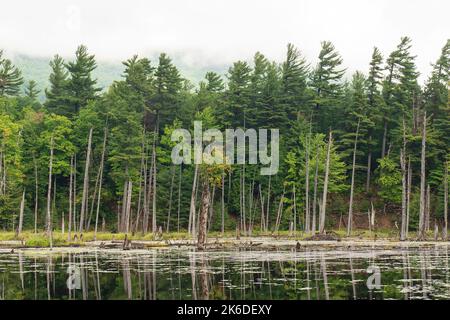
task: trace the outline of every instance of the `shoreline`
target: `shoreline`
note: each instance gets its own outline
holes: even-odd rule
[[[450,241],[436,240],[428,240],[420,241],[414,240],[400,241],[396,239],[380,238],[375,240],[352,237],[335,240],[309,240],[284,237],[259,236],[257,237],[242,237],[238,239],[230,237],[218,238],[209,238],[206,246],[206,250],[230,249],[230,248],[243,249],[263,249],[267,250],[288,249],[300,249],[306,247],[338,248],[347,247],[366,247],[399,249],[404,248],[434,247],[439,246],[450,246]],[[124,248],[124,240],[103,240],[89,241],[59,245],[54,245],[52,249],[48,246],[35,246],[27,245],[25,240],[6,240],[0,241],[0,253],[13,250],[39,249],[56,250],[62,249],[75,250],[83,250],[90,249],[131,251],[142,250],[161,249],[180,248],[184,247],[195,248],[196,241],[189,239],[172,239],[168,240],[130,240]]]

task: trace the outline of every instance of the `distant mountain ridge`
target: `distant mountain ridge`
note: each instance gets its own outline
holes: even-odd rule
[[[45,90],[49,85],[49,77],[51,70],[49,63],[52,57],[35,57],[23,54],[16,54],[9,58],[20,69],[25,82],[23,87],[31,80],[37,81],[37,88],[40,90],[39,97],[43,101],[45,97]],[[195,85],[204,78],[207,71],[214,71],[224,76],[228,66],[224,65],[209,66],[189,65],[183,61],[183,57],[176,55],[172,57],[174,63],[178,68],[182,76],[190,81]],[[97,68],[93,71],[93,75],[97,82],[98,86],[104,89],[108,88],[114,81],[122,78],[124,67],[120,61],[115,62],[107,61],[97,60]],[[153,66],[157,66],[158,56],[150,57]]]

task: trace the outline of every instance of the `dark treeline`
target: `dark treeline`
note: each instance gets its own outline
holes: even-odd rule
[[[450,39],[442,48],[424,85],[420,86],[410,38],[404,37],[393,52],[383,54],[375,47],[366,71],[357,72],[347,79],[342,58],[331,42],[322,42],[317,65],[310,65],[295,46],[289,43],[285,59],[281,63],[270,61],[261,53],[256,53],[253,62],[236,61],[224,77],[209,71],[197,87],[184,78],[166,54],[161,54],[155,63],[137,55],[124,62],[123,78],[116,81],[108,88],[99,88],[92,76],[96,61],[83,45],[78,48],[73,61],[65,61],[57,54],[51,62],[50,86],[45,91],[46,100],[40,104],[35,82],[23,83],[21,72],[0,52],[0,226],[5,230],[20,232],[25,229],[38,231],[64,227],[71,232],[97,231],[132,232],[188,231],[195,235],[204,223],[209,231],[239,230],[241,234],[251,235],[252,231],[275,232],[283,230],[325,233],[327,229],[344,228],[350,234],[354,228],[377,229],[380,216],[392,216],[403,240],[408,236],[408,231],[417,231],[421,239],[432,229],[447,237],[448,168],[450,139],[450,110],[448,85],[450,69]],[[193,120],[203,120],[203,128],[280,128],[280,168],[277,175],[260,176],[260,165],[233,165],[229,168],[217,167],[212,171],[196,165],[173,165],[170,157],[173,144],[169,136],[175,128],[193,129]]]

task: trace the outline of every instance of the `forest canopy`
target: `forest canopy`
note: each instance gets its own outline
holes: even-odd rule
[[[210,204],[207,224],[210,231],[238,230],[246,234],[254,231],[300,230],[323,233],[328,229],[344,227],[351,233],[356,215],[384,214],[400,225],[403,236],[409,230],[425,232],[435,225],[447,230],[448,172],[450,137],[450,40],[444,43],[424,84],[420,86],[410,37],[402,37],[394,51],[384,53],[375,47],[368,61],[368,69],[358,71],[346,79],[346,63],[330,41],[322,41],[317,64],[309,63],[296,45],[288,44],[284,60],[276,63],[257,51],[252,62],[235,61],[224,75],[208,71],[199,85],[194,85],[183,76],[167,54],[162,53],[156,62],[136,55],[123,62],[124,73],[107,88],[101,88],[93,74],[97,66],[95,56],[83,45],[79,46],[73,59],[68,62],[56,54],[50,62],[51,72],[43,103],[38,98],[40,93],[34,80],[24,83],[21,71],[0,50],[0,228],[7,230],[47,230],[67,225],[72,232],[101,229],[117,232],[181,231],[196,233],[203,195],[207,193]],[[280,169],[275,176],[260,175],[261,164],[223,166],[216,168],[172,163],[170,156],[173,145],[170,135],[178,127],[192,131],[194,120],[201,120],[204,128],[260,128],[280,130]]]

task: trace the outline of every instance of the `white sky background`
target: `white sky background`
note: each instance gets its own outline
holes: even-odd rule
[[[409,35],[413,40],[413,53],[418,56],[416,61],[424,81],[430,70],[430,63],[435,61],[450,34],[450,1],[446,0],[249,0],[166,0],[162,1],[136,0],[117,1],[107,0],[67,0],[51,1],[0,0],[0,48],[5,49],[7,55],[21,52],[29,55],[48,56],[58,53],[64,56],[72,55],[76,47],[83,42],[101,60],[123,60],[136,53],[141,54],[160,52],[183,54],[186,63],[197,65],[217,65],[241,59],[248,60],[259,50],[269,58],[281,61],[285,53],[287,43],[291,42],[299,48],[309,61],[315,62],[320,48],[320,40],[331,40],[344,58],[344,64],[349,71],[360,70],[366,72],[373,46],[378,46],[386,57],[395,47],[402,35]]]

